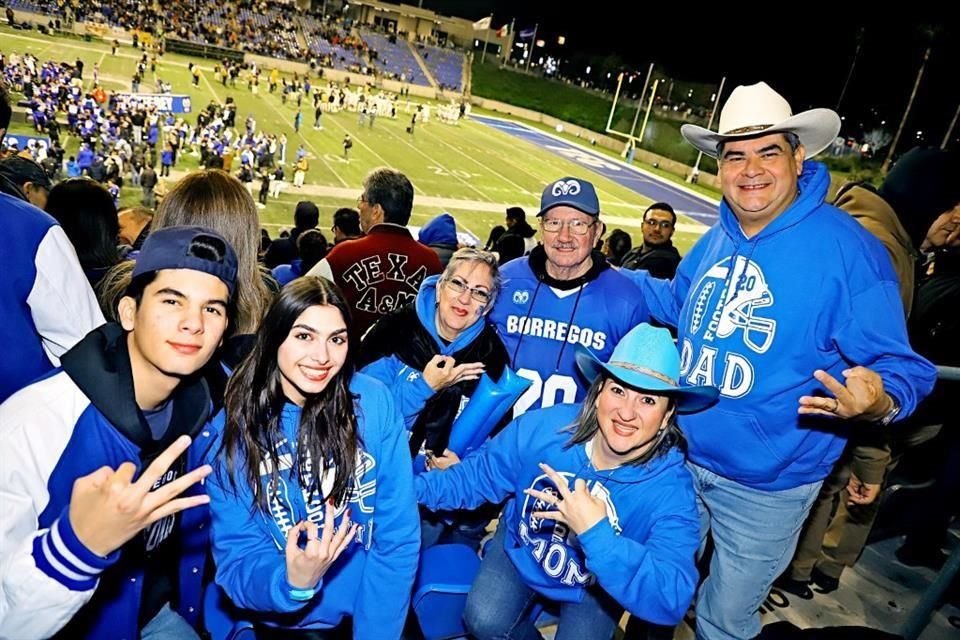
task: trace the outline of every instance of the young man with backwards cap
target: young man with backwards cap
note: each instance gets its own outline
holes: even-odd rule
[[[120,321],[93,330],[61,358],[61,368],[27,386],[0,406],[0,497],[0,637],[139,638],[198,638],[192,628],[198,621],[207,538],[205,509],[189,509],[208,502],[197,482],[211,471],[199,463],[213,436],[207,425],[211,403],[207,385],[196,373],[214,355],[226,328],[236,281],[237,257],[230,245],[216,233],[197,227],[173,227],[153,232],[142,247],[129,288],[118,304]]]
[[[697,638],[708,640],[753,638],[760,632],[758,608],[792,556],[802,525],[824,479],[845,446],[845,430],[876,428],[909,415],[932,387],[937,373],[931,364],[913,352],[908,343],[896,276],[883,247],[849,215],[824,203],[830,180],[825,165],[805,160],[825,149],[838,134],[841,119],[830,109],[815,109],[794,115],[787,101],[764,83],[735,88],[720,114],[719,133],[688,124],[681,128],[684,138],[704,153],[717,157],[723,194],[719,223],[705,234],[682,261],[673,282],[651,279],[643,271],[633,272],[656,319],[677,329],[685,384],[719,386],[720,402],[702,413],[679,417],[688,442],[688,462],[697,492],[703,538],[711,532],[716,548],[696,602]]]
[[[525,257],[511,261],[501,271],[505,284],[491,315],[510,356],[510,366],[533,383],[514,406],[514,417],[530,409],[577,402],[584,398],[587,390],[577,373],[574,360],[574,348],[578,343],[602,358],[608,357],[619,340],[634,326],[649,319],[641,293],[627,277],[610,268],[604,256],[593,248],[602,232],[599,200],[594,186],[588,181],[573,177],[564,177],[549,183],[543,191],[538,215],[542,242]]]

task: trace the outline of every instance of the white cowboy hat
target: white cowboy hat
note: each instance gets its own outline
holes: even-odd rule
[[[763,81],[753,85],[742,85],[735,88],[720,113],[718,133],[696,125],[686,124],[681,127],[681,134],[692,145],[707,155],[716,157],[718,143],[728,140],[780,132],[790,132],[796,134],[805,149],[805,157],[810,158],[827,148],[837,136],[841,127],[841,120],[835,111],[824,108],[816,108],[794,115],[788,102]]]

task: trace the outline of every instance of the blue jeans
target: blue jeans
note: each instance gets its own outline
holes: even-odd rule
[[[199,636],[191,626],[176,612],[171,609],[169,603],[164,605],[154,618],[141,630],[141,640],[199,640]]]
[[[488,546],[477,576],[468,595],[464,612],[464,622],[469,633],[477,640],[542,640],[542,636],[536,628],[533,614],[534,604],[543,598],[526,584],[504,550],[504,521],[501,520],[496,534]],[[608,639],[612,637],[624,609],[598,586],[593,584],[585,593],[583,600],[578,603],[559,603],[559,618],[555,640]]]
[[[692,463],[687,463],[694,481],[701,524],[701,554],[704,548],[708,532],[712,534],[715,549],[710,562],[709,574],[701,585],[696,604],[696,639],[701,640],[740,640],[756,637],[760,631],[759,607],[768,594],[773,582],[785,569],[793,556],[801,529],[822,485],[820,481],[785,490],[769,491],[754,489],[718,475]]]

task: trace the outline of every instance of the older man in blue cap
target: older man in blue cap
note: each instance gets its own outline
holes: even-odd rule
[[[600,219],[600,205],[595,186],[582,178],[563,177],[548,184],[543,191],[538,216],[542,243],[525,256],[511,261],[501,269],[505,285],[491,314],[510,355],[510,366],[533,383],[513,408],[517,417],[529,409],[576,402],[584,398],[587,390],[575,370],[574,347],[579,344],[605,360],[617,343],[631,328],[648,319],[648,313],[639,290],[624,276],[609,267],[603,255],[594,249],[603,229]]]

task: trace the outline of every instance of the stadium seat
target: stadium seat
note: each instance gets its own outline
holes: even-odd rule
[[[204,596],[204,610],[203,615],[204,625],[210,636],[211,640],[256,640],[254,627],[251,622],[238,619],[237,610],[220,588],[216,583],[212,583],[207,586]]]
[[[413,595],[412,604],[425,640],[444,640],[462,637],[466,634],[462,621],[462,617],[467,595],[479,568],[480,560],[475,552],[465,545],[457,544],[443,544],[430,547],[422,551]]]

